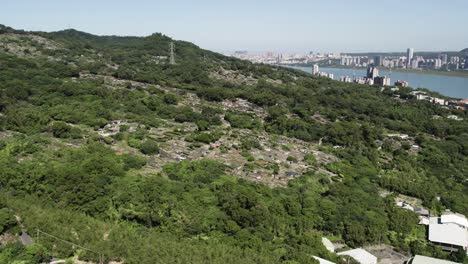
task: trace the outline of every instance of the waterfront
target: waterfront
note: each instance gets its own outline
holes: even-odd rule
[[[443,95],[458,98],[468,99],[468,78],[455,76],[450,76],[424,73],[404,72],[390,71],[386,69],[379,69],[380,75],[390,77],[392,83],[398,80],[403,80],[409,82],[410,87],[415,88],[426,88],[432,91],[438,92]],[[352,78],[357,77],[362,77],[366,76],[366,69],[338,68],[320,68],[320,71],[334,74],[334,79],[338,80],[340,76],[348,76]],[[293,68],[302,70],[311,73],[312,69],[311,67],[291,66]]]

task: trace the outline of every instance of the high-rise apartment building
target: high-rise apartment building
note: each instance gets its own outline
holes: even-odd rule
[[[448,55],[443,53],[441,54],[439,54],[438,57],[441,61],[442,62],[442,66],[443,65],[447,64],[448,60]]]
[[[407,68],[410,68],[411,66],[411,62],[413,58],[414,53],[414,49],[412,48],[408,48],[407,51]]]
[[[450,59],[450,63],[453,64],[458,64],[460,62],[460,58],[457,56],[452,56]]]
[[[417,58],[413,58],[410,64],[411,68],[415,69],[419,68],[419,60]]]
[[[317,75],[319,72],[319,67],[316,63],[315,65],[314,63],[312,73],[313,75]]]
[[[379,72],[377,68],[375,67],[369,67],[367,70],[367,78],[372,79],[373,79],[378,76],[379,76]]]
[[[391,79],[389,77],[385,76],[380,76],[375,78],[374,79],[374,84],[385,86],[390,86],[391,84]]]
[[[434,69],[440,69],[442,65],[442,60],[438,58],[434,60]]]
[[[383,60],[382,61],[382,56],[380,55],[376,56],[374,58],[374,66],[382,66]]]

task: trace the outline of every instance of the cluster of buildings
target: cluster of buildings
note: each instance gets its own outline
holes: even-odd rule
[[[342,55],[340,59],[340,65],[345,66],[362,67],[366,67],[372,64],[373,65],[378,67],[395,68],[420,69],[442,69],[453,70],[468,69],[468,54],[463,58],[456,56],[452,56],[449,58],[448,54],[444,53],[437,54],[436,56],[432,55],[424,57],[425,56],[414,56],[414,48],[408,48],[406,52],[406,56],[387,56],[377,55],[373,57],[365,56],[358,56]]]
[[[428,95],[425,91],[421,91],[417,90],[416,91],[412,91],[410,94],[415,98],[419,100],[427,101],[434,104],[445,106],[450,106],[453,108],[457,109],[464,110],[468,108],[468,101],[467,99],[461,100],[446,100],[442,98],[435,97]]]
[[[428,101],[434,104],[443,105],[448,105],[448,101],[445,100],[445,99],[434,97],[427,95],[427,93],[423,91],[412,91],[410,94],[414,96],[417,100],[421,100]]]
[[[363,249],[355,249],[348,252],[349,256],[351,257],[361,264],[377,264],[377,258]],[[455,262],[428,257],[426,256],[416,255],[405,262],[407,264],[460,264]],[[321,264],[336,264],[332,262],[315,256],[312,257],[317,260]]]
[[[367,251],[361,248],[359,248],[338,252],[336,252],[336,250],[335,246],[330,240],[325,237],[322,237],[322,243],[326,249],[330,252],[335,253],[340,256],[346,257],[350,257],[357,261],[358,263],[363,264],[377,264],[377,262],[378,258]],[[320,264],[334,264],[333,262],[326,260],[316,256],[312,256],[317,260],[318,260]]]
[[[422,56],[414,56],[414,48],[407,48],[407,54],[405,60],[406,60],[405,64],[406,68],[413,69],[423,68],[430,69],[441,69],[443,66],[447,69],[459,70],[460,69],[468,69],[468,53],[465,57],[462,64],[462,59],[458,56],[451,56],[449,60],[448,54],[444,53],[440,53],[434,58],[425,58]]]
[[[449,212],[444,212],[440,217],[432,216],[429,217],[428,230],[428,240],[434,244],[438,246],[443,250],[449,252],[468,251],[468,222],[465,216],[460,214]]]
[[[364,55],[350,55],[338,53],[316,53],[312,52],[305,54],[292,54],[271,52],[267,52],[255,54],[244,51],[236,51],[232,54],[226,54],[237,58],[251,61],[257,63],[288,65],[307,64],[313,64],[319,62],[329,65],[338,65],[356,67],[367,67],[373,64],[375,67],[396,68],[419,69],[435,69],[458,70],[464,69],[468,71],[468,54],[461,56],[450,56],[446,53],[430,53],[424,56],[416,56],[413,48],[408,48],[405,54],[393,54],[372,56]]]
[[[355,82],[353,83],[372,85],[391,86],[391,79],[386,76],[379,76],[379,71],[376,67],[372,66],[367,69],[367,75],[363,77],[356,77],[352,78],[348,76],[340,76],[339,81],[350,83]],[[334,80],[334,74],[331,73],[321,72],[318,65],[314,64],[312,68],[312,74],[316,76],[327,77]],[[408,86],[407,82],[399,80],[394,85],[401,86]]]
[[[334,79],[334,74],[330,73],[322,72],[320,72],[319,67],[317,64],[314,64],[312,68],[312,75],[316,76],[325,77],[332,79]]]
[[[466,250],[465,240],[463,235],[467,235],[467,225],[466,218],[462,215],[446,212],[440,217],[431,217],[431,221],[435,223],[428,223],[429,228],[428,235],[431,242],[439,246],[444,250],[450,252],[456,252],[459,250]],[[341,251],[338,251],[344,246],[341,244],[333,244],[330,240],[325,237],[322,237],[322,243],[329,252],[334,253],[345,258],[353,258],[357,263],[364,264],[375,264],[379,263],[379,258],[371,253],[371,252],[375,252],[375,250],[368,251],[362,248],[358,248]],[[458,264],[454,262],[420,255],[415,255],[407,259],[408,257],[400,254],[396,259],[389,259],[389,254],[388,253],[383,255],[379,253],[381,263],[403,263],[402,260],[408,264]],[[335,264],[335,263],[325,259],[315,256],[311,256],[321,264]],[[429,217],[430,213],[426,210],[421,212]],[[389,253],[393,256],[395,254]],[[378,251],[383,249],[378,249]]]
[[[364,62],[364,59],[366,59],[366,57],[356,56],[352,56],[342,55],[340,59],[340,65],[345,66],[358,66],[365,67],[367,66],[367,62]]]
[[[332,60],[333,61],[340,59],[341,55],[340,53],[317,53],[311,52],[307,54],[292,54],[271,52],[257,53],[259,54],[250,53],[246,51],[236,51],[232,54],[227,54],[240,59],[248,60],[255,63],[260,63],[271,64],[278,65],[276,64],[286,65],[309,64],[315,63],[321,61],[325,61],[329,63],[327,64],[332,64]]]
[[[441,216],[435,216],[427,209],[420,207],[414,207],[403,201],[398,201],[397,206],[407,210],[409,210],[419,215],[420,223],[418,224],[427,226],[427,240],[440,247],[443,251],[452,252],[464,251],[468,256],[468,220],[464,215],[448,211],[444,212]]]
[[[355,77],[353,80],[351,77],[347,76],[341,76],[339,80],[343,82],[347,82],[350,83],[352,82],[360,84],[374,85],[389,86],[393,84],[391,84],[391,80],[389,77],[385,76],[379,76],[379,71],[376,67],[372,66],[371,66],[367,69],[367,73],[366,76],[362,77]],[[394,85],[400,84],[408,87],[408,83],[403,81],[399,81]]]

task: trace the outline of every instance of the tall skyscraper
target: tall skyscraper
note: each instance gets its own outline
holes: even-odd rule
[[[375,67],[369,67],[367,70],[367,78],[372,79],[373,79],[378,76],[379,76],[379,73],[377,68]]]
[[[312,73],[313,75],[317,75],[319,72],[319,67],[316,63],[315,65],[314,63]]]
[[[448,55],[444,53],[440,53],[442,54],[439,54],[438,58],[441,60],[442,64],[443,65],[447,64],[448,60]]]
[[[442,60],[438,58],[436,59],[434,59],[434,69],[440,69],[442,65]]]
[[[450,59],[450,63],[453,64],[458,64],[460,62],[460,58],[457,56],[452,56]]]
[[[383,61],[382,60],[382,56],[380,55],[376,56],[374,58],[374,66],[382,66]]]
[[[407,51],[407,68],[410,68],[411,66],[411,62],[413,58],[414,50],[413,48],[408,48]]]
[[[415,69],[419,68],[419,62],[418,58],[413,58],[410,64],[411,68]]]

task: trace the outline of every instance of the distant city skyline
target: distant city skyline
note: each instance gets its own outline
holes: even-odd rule
[[[402,52],[396,53],[364,53],[360,54],[344,53],[310,53],[294,54],[270,52],[265,52],[257,54],[253,54],[246,51],[237,51],[226,55],[251,61],[255,63],[261,63],[277,65],[307,65],[319,63],[322,65],[333,66],[367,67],[371,66],[389,68],[428,69],[451,71],[456,70],[468,69],[468,55],[454,53],[449,57],[448,53],[444,52],[423,53],[421,54],[415,53],[413,48],[407,48],[406,54]],[[314,67],[314,75],[318,72]]]
[[[308,54],[312,53],[317,54],[344,54],[342,55],[348,54],[352,55],[353,54],[395,54],[397,53],[406,56],[408,51],[406,48],[404,50],[400,50],[378,51],[363,51],[355,52],[333,51],[326,51],[328,50],[320,51],[309,50],[303,51],[294,51],[262,50],[248,50],[244,49],[232,50],[225,50],[219,51],[226,54],[233,54],[237,52],[247,52],[248,54],[252,54],[261,55],[266,53],[285,54]],[[414,54],[425,53],[461,52],[459,50],[414,50],[413,48]]]
[[[168,1],[152,1],[136,0],[132,1],[114,0],[93,1],[19,0],[4,2],[0,11],[0,23],[19,29],[39,31],[54,31],[71,28],[99,35],[122,35],[145,36],[156,32],[160,32],[175,39],[193,42],[203,48],[221,52],[231,52],[237,50],[247,50],[251,52],[263,52],[267,51],[296,53],[313,52],[340,52],[345,53],[368,52],[405,52],[408,47],[412,47],[416,51],[458,51],[468,47],[468,34],[462,34],[466,30],[463,21],[468,9],[468,0],[449,0],[445,1],[431,0],[382,0],[377,2],[373,0],[358,0],[354,1],[340,0],[317,1],[294,0],[286,2],[277,0],[237,1],[219,1],[211,0],[189,1],[178,0]]]

